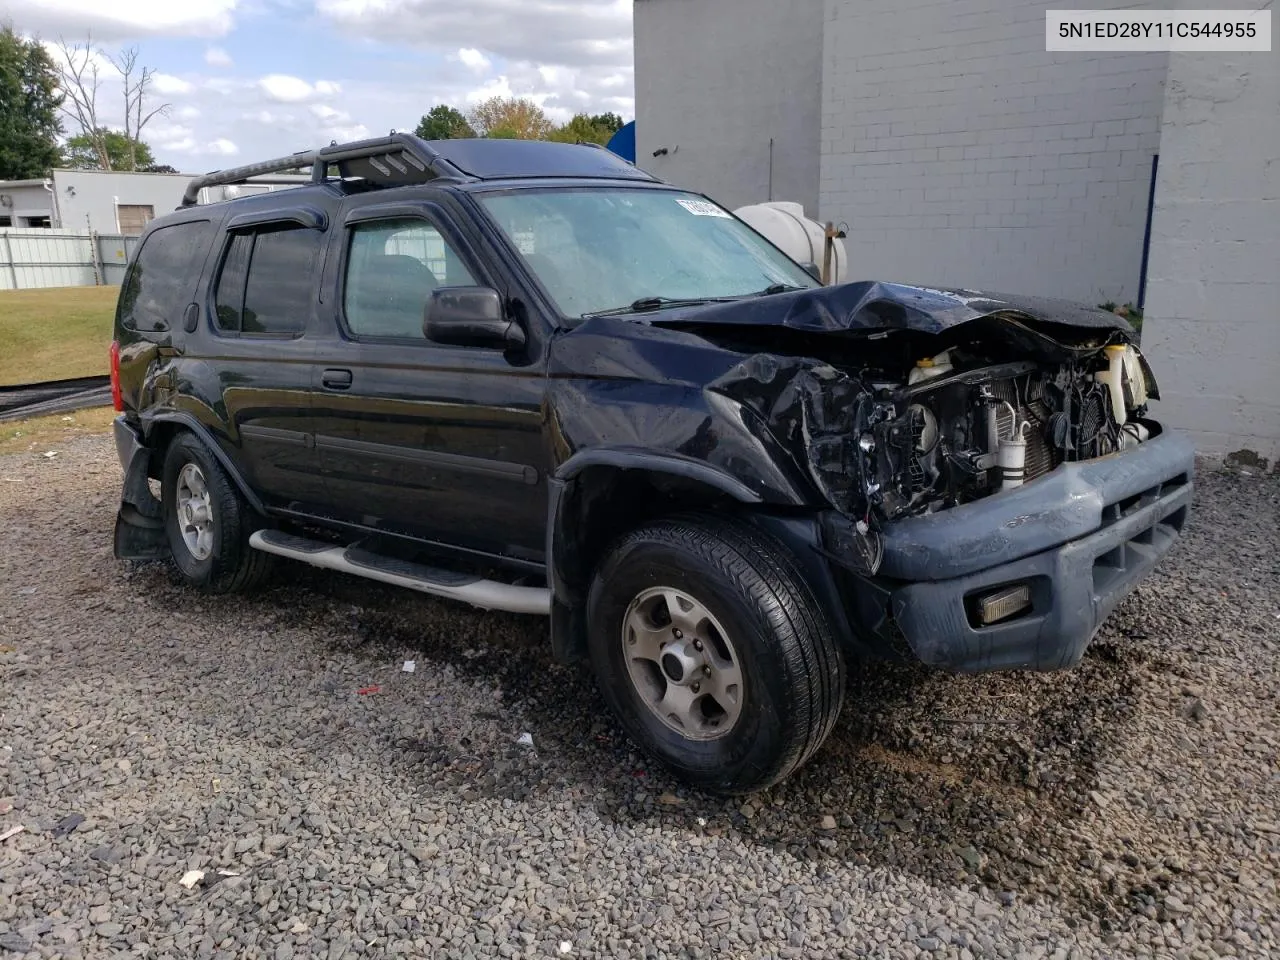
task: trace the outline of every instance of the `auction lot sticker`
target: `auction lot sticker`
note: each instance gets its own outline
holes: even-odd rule
[[[1268,52],[1272,50],[1272,12],[1267,10],[1051,10],[1046,12],[1046,50],[1064,52],[1178,51],[1185,52]]]
[[[731,215],[712,203],[706,201],[681,198],[676,198],[676,202],[690,212],[697,216],[702,216],[732,219]]]

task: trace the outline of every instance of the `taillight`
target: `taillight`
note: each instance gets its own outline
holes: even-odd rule
[[[113,341],[110,347],[110,371],[112,402],[116,412],[124,412],[124,407],[120,379],[120,347],[118,341]]]

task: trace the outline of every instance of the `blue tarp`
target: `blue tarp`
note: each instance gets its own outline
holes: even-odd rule
[[[611,139],[607,145],[608,149],[629,162],[635,164],[636,154],[635,122],[633,121],[624,125]]]

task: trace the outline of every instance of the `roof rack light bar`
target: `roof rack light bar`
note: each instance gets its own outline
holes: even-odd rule
[[[467,179],[465,174],[418,137],[401,133],[394,133],[389,136],[374,138],[343,144],[332,144],[317,151],[317,158],[322,170],[333,164],[341,166],[353,160],[368,160],[375,163],[375,170],[378,166],[389,167],[403,173],[410,167],[424,173],[429,171],[437,177],[455,179]]]
[[[188,185],[184,194],[181,207],[191,207],[197,204],[200,191],[207,187],[244,183],[252,178],[274,173],[280,173],[302,167],[312,166],[314,175],[316,151],[310,150],[298,152],[292,155],[229,169],[216,171],[192,179]]]
[[[197,205],[200,191],[206,187],[239,184],[260,176],[311,166],[310,182],[322,183],[326,180],[330,166],[337,165],[342,176],[349,176],[352,161],[366,161],[375,175],[393,179],[396,174],[412,176],[418,174],[450,179],[469,179],[467,175],[416,136],[400,133],[387,136],[340,144],[334,143],[316,150],[302,151],[289,156],[214,172],[195,178],[189,184],[183,197],[182,208]]]

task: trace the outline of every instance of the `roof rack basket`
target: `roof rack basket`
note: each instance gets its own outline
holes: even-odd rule
[[[341,144],[334,143],[320,149],[303,151],[287,156],[210,173],[190,180],[180,206],[184,208],[197,205],[201,190],[207,187],[242,184],[255,179],[259,182],[271,182],[259,178],[307,167],[311,167],[311,183],[323,183],[328,179],[329,169],[336,166],[340,178],[359,177],[387,186],[437,179],[466,179],[466,175],[419,138],[410,134],[394,133],[388,136]]]

